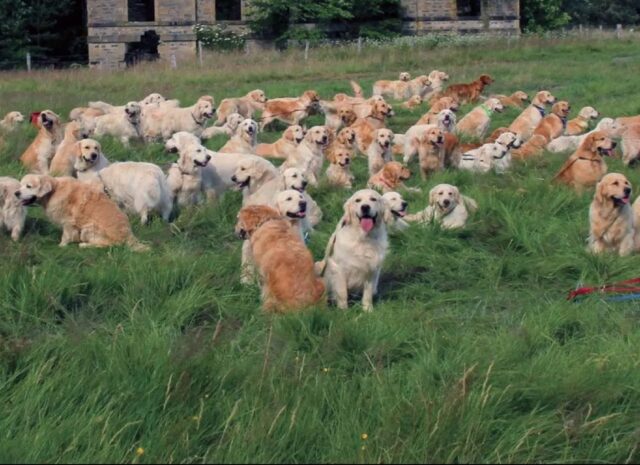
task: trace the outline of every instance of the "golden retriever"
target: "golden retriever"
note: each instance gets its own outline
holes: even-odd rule
[[[590,134],[586,137],[576,152],[569,157],[554,178],[554,180],[571,186],[579,191],[593,186],[606,174],[608,169],[603,156],[612,156],[616,147],[616,143],[609,138],[605,132],[598,131]]]
[[[314,126],[308,130],[303,140],[281,166],[281,169],[296,167],[303,171],[312,186],[317,186],[324,160],[324,151],[328,145],[329,141],[329,132],[325,126]]]
[[[418,107],[423,103],[423,99],[419,95],[415,95],[411,97],[408,100],[401,104],[401,107],[410,110],[412,110]]]
[[[327,179],[330,185],[350,189],[352,188],[355,178],[351,172],[350,167],[351,165],[352,151],[345,146],[341,146],[336,148],[326,155],[330,164],[329,165],[326,172]]]
[[[629,205],[632,189],[631,184],[624,175],[617,173],[611,173],[603,177],[597,185],[595,194],[589,210],[590,232],[588,240],[588,250],[595,255],[605,252],[613,252],[625,257],[638,250],[639,245],[636,213]]]
[[[634,166],[640,157],[640,124],[630,125],[620,127],[614,132],[616,136],[621,137],[622,159],[626,166]]]
[[[344,205],[344,214],[328,243],[323,261],[317,264],[317,269],[323,276],[330,296],[340,309],[347,309],[349,292],[362,291],[362,305],[365,312],[373,312],[373,298],[377,293],[380,273],[388,248],[388,238],[386,225],[391,219],[391,214],[380,194],[373,190],[367,189],[358,191],[349,198]]]
[[[75,144],[73,170],[77,178],[82,181],[90,182],[94,181],[96,177],[96,173],[107,167],[110,163],[102,151],[101,145],[98,141],[91,139],[83,139]]]
[[[123,145],[128,146],[131,139],[139,139],[142,137],[141,118],[142,107],[136,102],[130,102],[121,110],[111,112],[99,117],[95,118],[95,129],[94,133],[96,137],[111,136],[120,140]]]
[[[389,129],[384,128],[375,130],[372,143],[368,147],[367,152],[369,175],[372,176],[380,171],[385,164],[393,160],[392,150],[392,146],[394,138],[394,133]]]
[[[55,178],[43,175],[26,175],[21,182],[21,186],[16,195],[19,200],[26,206],[38,203],[43,207],[49,220],[63,228],[60,246],[64,247],[71,243],[79,242],[80,247],[108,247],[118,245],[126,245],[135,251],[144,251],[149,249],[139,242],[133,234],[127,217],[106,194],[89,185],[72,178]]]
[[[14,130],[21,124],[26,120],[23,114],[17,111],[12,111],[5,115],[3,119],[0,122],[0,130],[6,132],[10,132]]]
[[[374,140],[376,130],[381,129],[386,127],[386,118],[390,117],[394,115],[393,109],[390,105],[383,101],[374,104],[370,114],[365,118],[360,118],[350,127],[356,132],[356,144],[361,153],[367,153],[367,150]]]
[[[390,161],[385,163],[381,169],[370,177],[366,187],[371,189],[375,189],[384,193],[394,191],[400,188],[409,189],[404,184],[404,182],[410,179],[412,173],[407,167],[396,161]]]
[[[325,294],[325,285],[315,274],[312,255],[301,240],[299,233],[294,230],[286,219],[281,216],[277,210],[263,205],[243,207],[239,213],[235,230],[237,235],[243,239],[250,241],[253,261],[259,273],[261,282],[263,307],[266,312],[292,312],[321,303]]]
[[[7,177],[0,177],[0,231],[7,230],[11,235],[12,241],[18,241],[24,229],[26,218],[26,210],[21,201],[17,198],[16,194],[21,187],[20,181]]]
[[[455,98],[451,97],[442,97],[437,100],[431,107],[428,112],[421,117],[416,124],[418,125],[423,124],[434,124],[437,119],[439,114],[444,110],[449,110],[455,114],[459,109],[459,103]]]
[[[218,153],[239,153],[254,154],[256,149],[257,143],[258,123],[250,119],[245,119],[238,127],[235,133],[223,147],[219,149]]]
[[[265,127],[275,120],[281,121],[288,125],[299,125],[305,119],[318,107],[320,99],[317,92],[313,90],[307,90],[299,98],[281,98],[269,99],[265,104],[265,108],[262,114],[260,129],[262,132]]]
[[[379,80],[374,83],[373,88],[373,95],[388,96],[393,98],[396,100],[402,100],[409,90],[410,73],[401,72],[398,80]]]
[[[489,97],[496,98],[500,100],[504,107],[516,108],[521,109],[525,103],[529,101],[529,97],[525,92],[521,91],[517,91],[509,96],[503,95],[493,95]]]
[[[463,228],[466,224],[469,214],[475,212],[478,207],[475,200],[466,196],[462,195],[457,187],[449,184],[440,184],[431,189],[429,196],[429,204],[426,209],[416,214],[405,215],[405,220],[409,222],[427,223],[434,222],[438,224],[444,229],[456,229]]]
[[[196,205],[204,201],[204,188],[202,176],[202,168],[206,167],[212,157],[203,146],[193,145],[180,152],[177,163],[171,165],[167,174],[167,184],[171,192],[171,195],[174,200],[174,205],[182,208]]]
[[[552,106],[551,113],[543,118],[534,131],[533,135],[543,135],[548,142],[562,135],[567,124],[567,119],[572,106],[566,101],[559,101]]]
[[[95,123],[91,120],[82,120],[80,121],[72,121],[65,126],[63,140],[57,148],[54,156],[51,162],[49,171],[52,176],[73,176],[75,172],[74,169],[74,164],[76,156],[78,141],[89,138],[93,133]]]
[[[505,109],[500,100],[493,98],[489,98],[483,103],[475,108],[457,122],[456,128],[458,133],[470,137],[483,138],[488,129],[491,122],[491,118],[494,112],[501,112]]]
[[[246,119],[253,119],[253,115],[255,111],[263,111],[267,98],[263,90],[257,89],[250,92],[243,97],[237,98],[228,98],[221,101],[217,110],[217,118],[216,125],[223,125],[226,121],[229,115],[236,113],[241,115]]]
[[[511,131],[519,135],[524,142],[531,138],[535,129],[546,115],[545,105],[555,103],[556,99],[549,91],[539,91],[534,97],[531,103],[511,124],[508,128]]]
[[[553,153],[559,153],[573,151],[577,150],[580,145],[589,134],[596,131],[605,131],[610,137],[619,136],[614,128],[614,120],[611,118],[602,118],[593,130],[588,133],[574,136],[561,136],[548,143],[546,149]]]
[[[221,126],[212,126],[207,128],[203,130],[200,137],[203,141],[221,135],[225,135],[229,137],[233,136],[240,125],[245,119],[243,116],[237,113],[232,113],[226,117],[225,123]]]
[[[402,219],[406,216],[408,208],[408,204],[398,192],[391,191],[383,194],[382,198],[385,203],[388,210],[391,214],[389,217],[388,226],[390,231],[402,231],[408,228],[408,223]]]
[[[517,159],[522,160],[541,155],[543,153],[548,142],[546,138],[542,135],[534,135],[525,143],[519,148],[512,151],[512,156]]]
[[[303,141],[306,132],[302,126],[298,125],[291,125],[283,133],[282,137],[272,144],[264,143],[258,144],[255,149],[255,153],[260,156],[269,158],[286,159],[294,153],[297,147]]]
[[[189,107],[183,108],[165,104],[157,108],[153,108],[145,112],[145,119],[143,133],[145,140],[150,141],[161,139],[166,141],[174,134],[180,132],[189,132],[199,137],[202,133],[208,120],[212,118],[216,111],[213,97],[209,96],[202,96],[195,104]]]
[[[329,161],[334,152],[343,148],[353,152],[355,148],[356,133],[351,127],[347,127],[340,130],[340,131],[334,139],[332,132],[330,135],[330,141],[325,153]]]
[[[577,117],[568,121],[565,132],[565,134],[570,136],[583,134],[588,131],[590,121],[597,119],[599,117],[599,113],[592,107],[588,106],[582,108],[579,113]]]
[[[20,159],[24,167],[32,173],[47,174],[49,170],[49,164],[55,153],[56,149],[62,138],[62,134],[60,118],[56,114],[49,110],[45,110],[38,115],[36,123],[39,131],[35,139],[32,143],[21,156]]]
[[[278,211],[280,215],[288,220],[292,228],[300,234],[300,238],[305,242],[308,234],[312,229],[307,219],[307,202],[304,193],[292,189],[279,192],[274,199],[274,208]]]
[[[352,104],[344,102],[331,102],[321,101],[320,106],[322,111],[325,115],[325,126],[337,132],[342,128],[350,125],[354,123],[358,116],[354,110]]]
[[[470,83],[458,84],[453,84],[432,99],[432,103],[434,103],[436,99],[449,96],[455,98],[460,104],[471,103],[475,103],[483,92],[485,87],[493,83],[494,81],[492,77],[486,74],[482,74],[479,78]]]
[[[468,152],[462,155],[458,168],[474,172],[485,173],[493,169],[497,172],[503,172],[510,167],[511,162],[510,158],[509,147],[498,142],[485,144],[475,151],[473,155]]]

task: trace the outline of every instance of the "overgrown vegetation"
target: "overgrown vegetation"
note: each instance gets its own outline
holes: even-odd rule
[[[32,207],[25,238],[16,245],[0,234],[0,458],[4,462],[388,462],[638,462],[638,417],[640,413],[640,374],[637,369],[640,326],[637,303],[608,303],[596,297],[575,304],[565,301],[566,293],[580,283],[599,284],[638,276],[640,257],[590,256],[585,250],[591,194],[578,195],[549,181],[566,156],[547,154],[504,175],[477,176],[448,170],[423,183],[414,177],[408,184],[422,188],[422,194],[406,194],[412,213],[426,205],[429,188],[441,182],[453,183],[479,202],[480,209],[463,232],[442,231],[435,227],[415,227],[392,238],[374,314],[364,315],[356,301],[347,313],[326,307],[287,317],[269,317],[259,311],[259,289],[239,286],[240,245],[232,231],[241,196],[231,192],[220,204],[184,211],[173,227],[157,222],[146,228],[134,221],[135,234],[153,247],[149,254],[133,254],[124,249],[102,250],[59,249],[60,231]],[[417,75],[436,68],[448,71],[453,82],[467,82],[488,71],[496,80],[489,92],[535,91],[544,87],[572,104],[575,113],[584,105],[593,105],[605,116],[640,113],[640,105],[634,98],[640,64],[637,41],[564,41],[534,40],[454,48],[364,49],[360,56],[347,49],[317,49],[305,63],[298,50],[283,54],[215,55],[201,68],[166,69],[155,65],[117,73],[81,71],[2,75],[0,111],[52,108],[64,116],[74,107],[98,99],[120,104],[156,90],[189,104],[202,94],[214,94],[217,100],[262,87],[269,97],[297,95],[312,87],[324,97],[349,90],[348,79],[356,79],[367,89],[378,78],[393,78],[402,70]],[[323,186],[311,192],[326,216],[309,243],[315,257],[320,258],[350,193]],[[158,144],[125,148],[116,140],[103,140],[103,147],[110,160],[146,160],[165,165],[175,159]],[[27,125],[7,139],[0,152],[0,175],[22,176],[18,157],[36,133]],[[391,128],[400,133],[421,116],[396,106]],[[640,193],[640,173],[609,159],[610,171],[623,171]],[[365,159],[355,159],[356,189],[367,182]],[[496,116],[491,128],[507,124],[518,112],[511,110]],[[276,140],[278,132],[260,133],[262,141]]]
[[[245,35],[233,32],[223,25],[196,25],[194,29],[196,33],[197,40],[202,43],[204,47],[211,50],[225,52],[236,51],[244,49],[246,43],[246,39]]]

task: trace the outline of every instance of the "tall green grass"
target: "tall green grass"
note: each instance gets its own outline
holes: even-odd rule
[[[510,174],[481,176],[447,170],[424,183],[415,178],[408,184],[422,188],[422,194],[406,194],[412,212],[425,207],[429,188],[440,182],[454,183],[481,205],[463,232],[416,226],[392,237],[374,314],[363,314],[356,300],[347,313],[326,307],[287,317],[273,317],[260,312],[259,288],[239,286],[240,243],[232,235],[240,198],[232,192],[218,205],[185,210],[172,228],[157,221],[145,228],[132,219],[136,235],[153,247],[149,254],[133,254],[124,249],[84,250],[57,247],[61,233],[35,208],[31,209],[25,238],[17,245],[0,235],[0,460],[4,462],[312,462],[491,462],[632,462],[640,460],[640,315],[636,303],[610,303],[596,296],[575,304],[565,301],[566,293],[580,283],[606,283],[640,275],[640,258],[594,257],[585,252],[590,194],[580,195],[548,182],[566,156],[547,154],[541,159],[517,165]],[[455,82],[465,82],[486,71],[497,79],[490,92],[548,89],[574,107],[593,105],[605,116],[640,113],[637,89],[640,55],[636,41],[494,43],[443,49],[365,50],[362,55],[321,50],[305,64],[299,54],[258,57],[213,56],[205,68],[187,67],[174,71],[156,67],[116,73],[80,71],[0,75],[0,113],[16,109],[26,113],[48,107],[64,115],[73,107],[97,99],[120,103],[157,91],[188,103],[201,94],[213,94],[218,100],[260,87],[270,96],[294,95],[313,87],[326,97],[348,89],[348,79],[356,77],[367,90],[374,80],[406,70],[416,75],[435,68],[447,71]],[[321,186],[312,192],[326,216],[309,243],[315,257],[320,258],[349,192]],[[0,175],[23,175],[17,159],[35,133],[27,127],[7,138],[0,153]],[[149,160],[162,164],[172,161],[159,144],[124,149],[117,141],[104,140],[104,150],[112,160]],[[391,127],[400,133],[420,116],[399,109]],[[640,189],[640,175],[612,159],[609,171],[623,171]],[[366,185],[366,161],[355,162],[358,189]],[[518,113],[510,110],[495,118],[492,128],[506,124]],[[261,134],[263,140],[276,140],[277,132]]]

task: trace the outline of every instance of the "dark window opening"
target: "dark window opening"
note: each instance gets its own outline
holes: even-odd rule
[[[458,17],[477,17],[481,16],[481,0],[457,0],[457,13]]]
[[[215,0],[215,6],[216,10],[215,15],[216,21],[240,21],[242,18],[241,0]]]
[[[130,22],[151,22],[155,21],[155,0],[128,0],[128,17]]]
[[[125,62],[128,68],[140,62],[159,60],[158,46],[160,42],[160,38],[155,31],[151,30],[152,31],[146,31],[141,37],[139,42],[128,43],[125,58]]]

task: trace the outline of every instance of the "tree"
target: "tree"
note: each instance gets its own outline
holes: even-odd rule
[[[563,9],[570,14],[572,23],[576,24],[595,25],[604,25],[613,26],[617,24],[637,24],[640,20],[640,3],[636,0],[563,0]]]
[[[563,0],[521,0],[521,26],[524,32],[538,32],[546,30],[551,30],[560,28],[568,24],[571,18],[570,15],[563,10]]]

